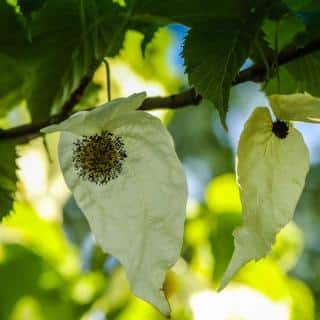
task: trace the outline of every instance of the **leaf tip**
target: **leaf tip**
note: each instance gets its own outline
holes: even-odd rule
[[[226,132],[228,132],[228,128],[226,120],[226,115],[227,115],[226,111],[223,110],[219,112],[220,118],[221,123]]]

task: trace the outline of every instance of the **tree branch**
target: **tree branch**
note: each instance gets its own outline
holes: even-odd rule
[[[176,109],[181,108],[192,105],[197,105],[201,102],[202,98],[201,96],[197,94],[194,88],[192,88],[182,92],[166,97],[154,97],[146,98],[143,102],[139,109],[140,110],[166,109]]]
[[[60,113],[49,118],[45,121],[23,125],[4,130],[0,130],[0,140],[9,139],[19,139],[20,143],[28,141],[33,138],[41,135],[40,130],[46,126],[60,122],[68,117],[71,113],[74,107],[78,104],[82,97],[86,88],[91,81],[92,75],[88,75],[83,78],[79,86],[72,94],[63,106]],[[139,109],[141,110],[164,109],[176,109],[186,107],[186,106],[197,105],[201,102],[202,97],[196,93],[195,89],[191,88],[183,92],[166,97],[154,97],[146,98]],[[278,57],[278,65],[284,65],[297,59],[316,51],[320,50],[320,41],[314,41],[302,48],[288,48],[281,51]],[[248,81],[263,82],[266,78],[266,74],[267,70],[265,64],[256,64],[245,70],[241,71],[233,82],[234,85]],[[272,65],[273,59],[271,56],[268,60],[268,65]]]

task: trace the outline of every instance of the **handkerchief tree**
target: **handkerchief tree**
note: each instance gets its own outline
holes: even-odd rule
[[[251,260],[257,260],[267,255],[275,241],[276,235],[292,218],[304,186],[309,167],[309,153],[301,132],[294,127],[296,121],[320,123],[320,8],[316,1],[262,0],[189,1],[113,0],[19,0],[0,2],[0,116],[4,119],[18,106],[25,105],[30,116],[30,122],[10,126],[4,121],[0,134],[0,218],[10,214],[15,199],[17,180],[15,161],[17,157],[16,146],[53,132],[61,132],[58,149],[60,167],[67,186],[87,219],[96,242],[103,250],[117,258],[124,268],[133,294],[152,304],[166,317],[170,317],[170,308],[164,288],[165,275],[179,258],[182,245],[188,192],[185,173],[175,150],[175,144],[170,134],[160,120],[147,111],[158,109],[175,109],[191,106],[201,109],[205,101],[217,109],[222,125],[226,131],[234,124],[227,122],[231,87],[247,81],[257,82],[268,97],[269,104],[255,108],[244,126],[236,153],[235,166],[242,207],[242,225],[234,230],[234,251],[220,286],[222,290],[242,266]],[[96,71],[108,58],[117,56],[121,51],[127,31],[134,30],[144,36],[141,47],[143,55],[158,29],[173,24],[184,25],[188,29],[183,43],[182,54],[189,88],[166,97],[148,97],[142,92],[112,100],[88,110],[75,111],[86,95]],[[112,67],[108,72],[112,78]]]

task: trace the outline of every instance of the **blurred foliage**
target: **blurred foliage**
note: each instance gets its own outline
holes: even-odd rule
[[[0,265],[0,275],[2,287],[0,301],[0,319],[7,319],[75,319],[79,319],[82,313],[91,305],[94,300],[104,289],[103,281],[104,277],[99,273],[90,272],[85,274],[81,274],[79,257],[75,247],[69,244],[65,237],[60,224],[46,221],[38,216],[27,204],[17,203],[11,216],[6,218],[1,227],[0,250],[1,254]]]

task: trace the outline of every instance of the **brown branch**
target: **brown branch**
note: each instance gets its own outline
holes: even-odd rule
[[[279,54],[277,58],[278,64],[279,66],[287,64],[295,60],[303,57],[316,51],[320,51],[320,38],[319,40],[311,42],[307,45],[301,48],[291,47],[283,49]],[[266,80],[266,76],[267,70],[266,66],[263,64],[257,64],[239,73],[234,82],[232,83],[235,85],[247,81],[262,82]],[[267,60],[270,67],[273,63],[274,57],[269,57]]]
[[[161,109],[176,109],[192,105],[200,104],[202,97],[196,93],[194,87],[183,92],[167,97],[154,97],[146,99],[141,107],[142,110]],[[320,50],[320,40],[308,44],[307,46],[298,49],[294,47],[284,49],[279,53],[278,60],[278,64],[279,66],[287,64],[297,59],[319,50]],[[233,82],[232,84],[235,85],[248,81],[258,82],[262,82],[266,80],[267,68],[265,64],[256,64],[240,72]],[[275,57],[269,57],[267,60],[269,66],[272,66]]]
[[[26,142],[35,137],[41,135],[40,130],[46,126],[60,122],[68,117],[73,109],[80,101],[86,88],[92,79],[91,75],[83,78],[79,86],[72,94],[68,100],[61,109],[62,111],[56,115],[52,116],[45,121],[23,125],[4,130],[0,130],[0,140],[9,139],[19,139],[19,142]],[[201,96],[197,94],[194,87],[183,92],[166,97],[154,97],[146,98],[139,109],[141,110],[164,109],[176,109],[186,107],[186,106],[197,105],[201,102]],[[315,41],[302,48],[290,48],[282,50],[279,54],[278,59],[278,65],[284,65],[313,52],[320,50],[320,41]],[[256,64],[245,70],[241,71],[233,82],[234,85],[248,81],[261,82],[266,79],[267,67],[263,64]],[[271,67],[274,58],[270,57],[267,61]]]
[[[183,92],[166,97],[154,97],[146,98],[138,109],[141,110],[165,109],[176,109],[181,108],[192,105],[197,105],[201,102],[202,98],[201,96],[197,94],[194,88],[189,89]]]

